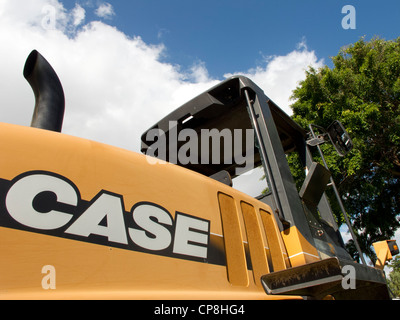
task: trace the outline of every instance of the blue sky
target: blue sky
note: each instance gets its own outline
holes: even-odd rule
[[[400,1],[394,0],[375,1],[369,0],[322,0],[285,0],[277,1],[255,0],[240,1],[236,0],[205,0],[201,1],[187,0],[137,0],[131,1],[121,0],[119,1],[108,1],[114,8],[115,16],[107,22],[131,36],[140,36],[146,43],[153,44],[162,43],[167,47],[165,60],[184,66],[189,66],[196,60],[204,62],[211,76],[220,77],[226,73],[248,70],[263,62],[263,56],[282,55],[293,50],[298,42],[305,40],[309,49],[314,50],[319,58],[324,58],[325,62],[330,65],[329,57],[336,55],[342,46],[353,43],[363,36],[369,39],[375,35],[388,39],[393,39],[399,36],[400,22]],[[346,14],[341,13],[344,5],[353,5],[356,11],[356,29],[343,29],[341,23]],[[67,9],[75,6],[76,0],[63,1]]]

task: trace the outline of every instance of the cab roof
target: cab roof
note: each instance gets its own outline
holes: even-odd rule
[[[178,134],[185,129],[192,129],[200,136],[201,130],[205,129],[209,130],[216,129],[220,132],[225,128],[232,132],[236,129],[242,129],[242,151],[245,152],[245,139],[246,129],[253,129],[248,112],[248,105],[243,91],[248,88],[254,98],[265,99],[269,108],[278,132],[285,153],[293,151],[296,147],[296,139],[306,137],[306,132],[270,99],[266,96],[262,90],[249,79],[243,76],[233,76],[194,98],[175,110],[158,122],[144,133],[141,138],[141,150],[145,155],[154,141],[147,136],[151,130],[158,129],[165,137],[167,151],[165,160],[175,163],[208,176],[212,175],[222,170],[227,170],[233,177],[236,166],[235,161],[226,161],[219,164],[202,164],[200,160],[200,138],[198,149],[198,164],[181,164],[178,159],[170,158],[170,150],[178,150],[188,141],[177,141],[176,137],[170,140],[172,134]],[[258,149],[254,146],[254,167],[259,166],[261,161]],[[224,143],[220,143],[220,159],[224,159]],[[212,156],[211,144],[210,143],[209,154],[210,160]],[[232,144],[231,150],[235,149]],[[234,158],[234,152],[231,157]]]

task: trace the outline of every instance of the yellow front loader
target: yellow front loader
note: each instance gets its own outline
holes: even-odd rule
[[[325,193],[331,177],[328,168],[313,161],[310,150],[323,142],[319,137],[312,137],[294,122],[249,79],[241,76],[229,78],[185,104],[157,123],[141,136],[142,154],[61,133],[64,111],[64,94],[58,77],[49,64],[37,51],[33,51],[26,61],[24,75],[31,85],[37,99],[31,127],[0,123],[0,299],[252,299],[322,299],[328,297],[335,299],[388,299],[389,295],[381,265],[394,254],[396,245],[381,245],[377,250],[380,263],[376,268],[355,262],[346,250]],[[267,188],[256,197],[235,188],[235,181],[256,168],[263,173],[250,186],[263,177]],[[302,164],[308,173],[300,192],[296,188],[285,156],[296,151]],[[351,146],[351,140],[338,122],[325,131],[339,151],[345,154]]]

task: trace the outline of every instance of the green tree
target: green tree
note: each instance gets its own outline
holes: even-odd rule
[[[390,262],[389,267],[393,269],[392,270],[387,281],[388,283],[389,288],[391,292],[396,298],[400,298],[400,257],[398,256]]]
[[[322,146],[327,162],[359,238],[361,248],[374,261],[375,257],[371,246],[373,242],[393,237],[395,231],[400,225],[400,100],[400,37],[395,40],[389,41],[378,38],[367,41],[361,39],[357,42],[341,49],[338,55],[332,58],[333,68],[326,66],[318,70],[311,68],[306,72],[306,79],[294,90],[292,107],[294,120],[306,129],[309,124],[315,124],[325,128],[336,119],[340,120],[348,131],[353,140],[354,148],[347,156],[341,157],[335,153],[331,145],[326,144]],[[338,207],[333,206],[339,224],[344,223]],[[301,181],[298,177],[304,174],[299,169],[293,169],[296,181]],[[331,204],[336,203],[333,194],[329,195],[332,199]],[[288,162],[295,162],[291,158]]]

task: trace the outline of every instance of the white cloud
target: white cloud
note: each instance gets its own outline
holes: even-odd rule
[[[183,72],[178,66],[163,62],[165,50],[163,45],[148,45],[139,37],[130,37],[114,27],[100,21],[84,22],[85,12],[83,1],[69,12],[56,0],[3,0],[0,4],[0,42],[6,45],[0,53],[0,67],[2,71],[0,79],[1,99],[0,121],[25,125],[29,125],[33,111],[34,97],[28,84],[22,76],[22,71],[25,60],[32,49],[38,49],[52,65],[60,77],[66,96],[66,109],[64,121],[63,132],[133,150],[140,151],[140,135],[157,121],[187,101],[218,83],[221,79],[217,80],[210,78],[205,63],[194,61],[192,69]],[[304,71],[308,64],[321,65],[314,53],[304,48],[292,52],[285,56],[274,56],[265,61],[265,65],[244,73],[263,89],[268,96],[279,104],[286,105],[289,97],[297,82],[304,78]]]
[[[84,21],[86,12],[85,13],[85,9],[83,8],[78,4],[76,4],[76,5],[72,12],[73,18],[74,18],[73,23],[74,26],[78,26],[79,25]]]
[[[209,74],[207,69],[205,63],[201,61],[198,61],[194,63],[190,69],[190,73],[188,74],[188,78],[194,82],[199,83],[207,83],[209,80]]]
[[[107,3],[103,3],[96,9],[95,13],[98,17],[106,19],[111,19],[115,14],[114,10],[111,4]]]

